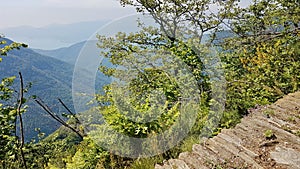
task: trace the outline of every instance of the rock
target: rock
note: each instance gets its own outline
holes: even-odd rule
[[[276,162],[277,163],[282,164],[289,165],[295,168],[295,169],[299,169],[300,167],[300,152],[293,149],[279,146],[276,146],[275,151],[272,151],[270,154],[271,158],[275,160]]]
[[[163,166],[157,165],[154,167],[157,169],[191,169],[214,168],[218,166],[225,169],[230,168],[256,168],[261,169],[265,168],[290,169],[300,169],[300,139],[299,135],[300,123],[300,91],[286,96],[269,106],[262,106],[251,109],[251,113],[242,119],[240,124],[238,124],[234,129],[223,129],[220,134],[212,138],[202,140],[199,144],[193,145],[192,152],[185,152],[180,154],[178,159],[172,159],[167,161]],[[266,130],[271,130],[276,137],[270,139],[266,138],[265,133]],[[273,112],[266,117],[265,111],[271,111]]]

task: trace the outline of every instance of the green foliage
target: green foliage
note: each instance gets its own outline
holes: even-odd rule
[[[19,150],[20,144],[19,139],[16,134],[17,126],[16,124],[17,120],[17,114],[18,100],[14,100],[14,97],[15,91],[12,86],[14,82],[15,77],[10,77],[2,79],[0,86],[0,130],[0,144],[1,148],[0,153],[0,168],[18,168],[23,167],[20,161],[20,148]],[[5,45],[7,41],[1,41],[0,44],[2,46],[0,49],[1,55],[7,55],[7,52],[14,49],[18,49],[22,46],[26,46],[27,45],[17,43],[13,43],[9,45]],[[20,107],[20,112],[22,115],[25,111],[25,107]],[[26,103],[26,99],[22,98],[22,104]]]
[[[273,131],[271,130],[266,130],[264,133],[265,138],[267,139],[271,139],[276,138],[276,137]]]
[[[163,161],[163,158],[161,157],[153,157],[151,158],[144,158],[135,160],[130,167],[130,169],[154,169],[155,164],[159,163]]]
[[[171,41],[165,36],[161,34],[157,28],[150,27],[146,28],[143,27],[141,31],[134,34],[119,33],[114,38],[107,38],[99,35],[99,47],[106,50],[101,53],[111,61],[114,65],[123,67],[121,69],[103,66],[99,69],[105,74],[121,80],[128,83],[128,86],[124,87],[119,84],[113,84],[105,88],[105,94],[96,97],[101,106],[101,111],[109,125],[113,126],[113,128],[120,132],[131,136],[140,137],[145,137],[150,134],[158,133],[167,129],[173,124],[180,113],[178,107],[181,103],[180,100],[183,96],[181,87],[178,82],[179,70],[177,63],[172,63],[170,59],[177,59],[183,61],[188,67],[197,82],[198,88],[204,89],[208,88],[202,72],[203,67],[201,61],[193,50],[183,43],[175,43]],[[151,122],[143,123],[135,122],[140,120],[157,118],[156,117],[161,114],[160,118],[156,119]],[[166,51],[170,52],[171,56],[163,56]],[[128,97],[124,98],[124,91],[128,91]],[[128,116],[137,118],[132,121]],[[133,109],[127,107],[129,105],[133,106]],[[133,74],[132,77],[128,77],[128,74]],[[123,89],[116,90],[117,86]],[[163,98],[157,98],[157,95],[161,96]],[[183,90],[194,90],[186,88]],[[163,64],[168,63],[168,67]],[[188,79],[192,82],[194,79]],[[114,97],[119,95],[123,97]]]
[[[1,100],[0,105],[0,124],[1,128],[0,137],[0,143],[1,147],[0,154],[0,164],[4,169],[6,165],[7,167],[11,164],[7,161],[12,161],[16,158],[15,156],[18,151],[17,138],[15,135],[15,124],[17,116],[17,113],[15,105],[5,105],[8,100],[11,99],[12,94],[14,90],[10,88],[13,82],[14,78],[7,78],[2,80],[0,87]]]
[[[0,49],[0,55],[2,56],[6,56],[8,52],[14,49],[20,49],[22,47],[27,47],[27,45],[22,43],[18,43],[14,42],[8,45],[5,44],[8,43],[4,40],[2,40],[2,36],[0,34],[0,46],[4,46],[1,48]],[[0,63],[2,61],[1,57],[0,59]]]
[[[296,136],[300,137],[300,130],[297,130],[295,134]]]
[[[107,38],[99,36],[99,47],[106,50],[102,54],[117,66],[126,66],[140,62],[145,63],[146,58],[154,63],[157,58],[153,57],[153,50],[158,51],[162,49],[171,53],[173,57],[178,59],[186,64],[198,83],[198,88],[201,92],[201,107],[196,124],[191,132],[199,134],[208,119],[209,114],[215,114],[209,110],[209,105],[217,103],[210,98],[211,84],[209,78],[204,72],[205,48],[201,48],[197,51],[191,43],[177,39],[176,25],[171,25],[171,20],[180,26],[180,19],[191,17],[189,19],[194,27],[186,28],[188,32],[205,22],[204,30],[213,27],[219,29],[219,21],[224,21],[219,18],[226,18],[227,25],[235,36],[216,41],[222,51],[221,58],[225,65],[225,75],[228,82],[226,109],[221,119],[217,133],[223,128],[230,128],[238,123],[243,114],[247,113],[247,109],[258,104],[267,104],[275,101],[279,98],[288,93],[294,92],[299,89],[299,71],[300,67],[299,56],[299,32],[298,28],[299,16],[295,13],[284,13],[284,10],[299,11],[299,7],[288,1],[275,0],[269,1],[264,0],[254,3],[250,7],[242,8],[232,1],[221,4],[221,9],[215,16],[195,15],[192,19],[191,14],[199,13],[203,14],[201,9],[194,9],[201,3],[204,8],[211,1],[181,1],[177,3],[173,1],[165,1],[161,4],[157,1],[131,1],[123,0],[122,5],[134,5],[138,12],[149,12],[162,28],[161,30],[152,27],[144,28],[139,32],[131,34],[120,33],[114,37]],[[165,104],[169,108],[173,108],[180,97],[180,84],[176,84],[171,78],[165,77],[161,71],[150,67],[137,65],[140,70],[128,89],[129,93],[128,102],[140,112],[151,112],[149,92],[158,89],[168,98]],[[106,119],[116,130],[131,136],[146,137],[152,132],[144,131],[145,127],[156,134],[167,128],[162,127],[169,122],[176,119],[176,114],[172,113],[163,121],[157,123],[158,128],[150,128],[144,124],[135,123],[125,117],[129,115],[120,111],[118,106],[121,102],[113,99],[115,90],[114,86],[108,86],[106,94],[98,97],[101,109]],[[100,70],[108,76],[124,75],[116,68],[102,66]],[[194,20],[201,20],[201,16],[209,21],[195,23]],[[212,34],[212,38],[219,38],[217,33]],[[199,59],[199,53],[204,57]],[[146,57],[141,59],[140,54]],[[134,165],[139,166],[138,161]],[[172,91],[171,94],[165,91]],[[140,117],[145,117],[146,113]],[[181,114],[180,110],[176,113]]]
[[[138,1],[130,0],[120,0],[121,4],[125,6],[130,6],[135,7],[138,13],[149,13],[154,19],[161,27],[162,32],[166,35],[172,40],[172,38],[177,39],[178,31],[180,29],[186,29],[187,35],[196,34],[200,37],[199,41],[203,40],[202,38],[203,34],[209,31],[218,30],[222,21],[226,18],[227,14],[233,6],[237,5],[237,1],[233,0],[225,1],[203,0],[205,1],[193,0],[166,0],[162,1],[154,0],[149,1],[143,0]],[[218,6],[218,9],[214,8],[212,11],[212,6]]]
[[[210,79],[205,71],[203,62],[206,58],[206,48],[200,45],[195,49],[195,44],[180,39],[176,30],[177,26],[181,24],[181,19],[188,18],[193,27],[187,28],[183,31],[191,33],[192,29],[201,28],[202,32],[196,36],[202,40],[201,33],[211,29],[216,30],[220,28],[219,22],[226,18],[232,31],[237,35],[220,41],[222,62],[225,62],[225,75],[228,82],[226,109],[227,109],[220,120],[219,129],[234,126],[245,113],[247,109],[257,104],[266,104],[274,101],[286,94],[298,90],[299,86],[299,59],[298,55],[299,37],[294,26],[297,20],[297,16],[282,18],[280,6],[295,8],[283,1],[261,1],[252,5],[248,8],[242,9],[232,1],[221,3],[221,9],[215,16],[200,16],[195,13],[203,14],[211,2],[189,1],[181,1],[177,4],[173,1],[165,1],[161,3],[154,1],[120,1],[125,5],[132,5],[136,7],[138,12],[149,12],[162,28],[142,27],[141,31],[129,34],[120,33],[113,37],[108,37],[99,36],[99,47],[103,49],[102,55],[110,60],[117,67],[100,67],[101,72],[109,76],[113,76],[126,82],[130,81],[128,88],[117,91],[114,85],[107,86],[105,95],[98,95],[101,111],[109,125],[119,132],[136,137],[146,137],[153,133],[158,133],[167,129],[182,112],[176,107],[182,97],[179,84],[167,74],[163,73],[163,69],[159,69],[148,62],[157,63],[158,59],[164,59],[162,53],[157,55],[160,51],[169,52],[173,57],[185,63],[197,82],[199,95],[202,100],[196,125],[191,132],[199,134],[204,125],[215,121],[207,121],[209,117],[216,116],[217,112],[209,111],[209,105],[219,104],[217,100],[212,100],[210,95],[211,89]],[[159,109],[166,117],[150,123],[137,123],[129,118],[131,109],[127,108],[126,102],[134,106],[135,111],[132,116],[136,117],[139,112],[140,119],[157,114],[151,108],[151,92],[158,90],[167,98],[164,104],[165,109]],[[128,90],[128,97],[124,101],[116,100],[116,95]],[[131,80],[124,72],[130,73],[133,68],[138,69],[136,76]],[[282,28],[283,23],[287,22],[287,18],[291,19],[286,27]],[[194,9],[200,3],[205,9]],[[194,21],[204,19],[200,17],[204,17],[208,21],[196,22]],[[216,38],[217,34],[213,34],[211,38]],[[126,109],[120,110],[120,106]],[[274,32],[272,28],[277,28]],[[118,69],[119,65],[123,69]],[[244,19],[235,19],[239,17]],[[172,112],[169,110],[177,110]]]
[[[264,114],[268,117],[273,116],[275,114],[274,110],[268,109],[264,111]]]
[[[220,128],[218,129],[226,128],[227,128],[227,129],[232,127],[239,123],[241,118],[241,114],[237,111],[239,110],[234,110],[236,111],[225,111],[223,114],[222,118],[220,122]]]
[[[240,13],[235,13],[234,18],[238,16],[245,18],[244,20],[231,19],[232,29],[236,35],[235,37],[226,39],[223,48],[227,52],[222,59],[226,64],[226,78],[229,83],[227,93],[228,93],[226,109],[237,110],[245,113],[245,110],[258,104],[267,104],[276,100],[286,94],[297,91],[300,86],[299,80],[300,75],[298,70],[300,69],[299,46],[299,27],[296,25],[299,24],[299,16],[297,12],[287,13],[283,11],[299,11],[299,5],[290,5],[294,3],[287,1],[276,0],[268,1],[263,0],[251,5],[249,8],[241,9],[237,9]]]
[[[83,141],[77,146],[76,147],[76,152],[72,157],[67,159],[66,168],[74,169],[72,168],[81,169],[86,169],[84,168],[91,169],[93,168],[98,169],[119,169],[126,168],[131,164],[133,160],[132,159],[120,157],[102,149],[99,144],[95,143],[93,139],[86,137],[85,137]]]
[[[195,144],[199,144],[200,140],[199,135],[194,135],[187,137],[182,143],[180,146],[180,152],[191,152],[192,150],[193,145]]]
[[[57,122],[48,116],[45,116],[45,112],[36,104],[30,96],[35,95],[42,99],[46,103],[50,105],[57,104],[57,99],[58,97],[62,99],[70,109],[73,109],[72,105],[71,82],[72,82],[73,66],[50,57],[41,55],[36,53],[30,49],[23,49],[19,50],[13,50],[7,53],[7,56],[3,56],[3,60],[0,64],[0,78],[8,77],[17,75],[20,70],[24,78],[24,84],[28,89],[29,85],[30,89],[24,96],[28,98],[26,105],[28,105],[27,112],[23,115],[24,121],[25,140],[28,142],[33,138],[37,139],[34,129],[39,128],[47,135],[55,131],[60,126]],[[8,39],[3,38],[8,42],[0,46],[1,47],[14,43]],[[19,83],[15,83],[13,87],[18,90]],[[65,110],[61,105],[58,110]],[[32,82],[31,87],[30,82]]]
[[[77,151],[76,152],[72,158],[70,162],[67,163],[66,167],[70,169],[86,169],[95,168],[95,167],[100,159],[105,159],[105,156],[109,155],[107,154],[109,153],[105,152],[102,154],[101,155],[102,150],[97,147],[93,141],[87,138],[86,137],[82,143],[77,147]]]
[[[25,143],[24,146],[20,146],[23,144],[17,131],[20,126],[16,124],[18,124],[17,116],[19,116],[17,112],[18,110],[19,103],[22,103],[20,109],[20,113],[22,116],[26,112],[27,104],[27,99],[23,97],[21,101],[18,100],[20,94],[14,89],[13,85],[16,77],[10,77],[2,79],[0,86],[0,124],[1,128],[0,137],[0,144],[1,148],[0,153],[0,168],[6,169],[13,168],[25,168],[24,163],[25,159],[27,168],[43,168],[46,166],[47,162],[52,154],[53,148],[54,145],[48,144],[39,143],[37,144],[33,142]],[[14,49],[20,49],[20,47],[26,47],[26,45],[17,43],[12,43],[6,46],[6,42],[2,41],[0,45],[2,45],[1,50],[1,55],[7,55],[7,52]],[[25,89],[24,87],[22,93],[26,93],[31,85],[30,83]],[[24,152],[24,161],[22,156],[22,152]]]

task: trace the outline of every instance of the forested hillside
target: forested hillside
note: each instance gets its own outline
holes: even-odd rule
[[[2,58],[3,62],[0,68],[0,78],[2,79],[6,77],[15,76],[20,72],[23,74],[25,84],[29,87],[26,96],[29,97],[28,102],[29,106],[25,115],[24,114],[24,119],[28,122],[24,125],[25,129],[26,141],[29,141],[34,138],[37,139],[37,133],[35,129],[39,128],[41,132],[45,133],[47,135],[55,131],[61,125],[45,112],[39,105],[35,103],[34,99],[30,98],[32,96],[36,96],[43,101],[58,114],[61,114],[66,112],[65,108],[59,103],[58,99],[60,99],[65,103],[67,107],[74,111],[72,96],[72,82],[75,62],[84,43],[80,43],[75,45],[77,47],[66,48],[63,53],[58,52],[52,57],[34,52],[32,49],[26,48],[9,52],[7,56]],[[104,84],[110,81],[102,75],[98,75],[96,79],[98,83],[96,87],[99,91]],[[5,38],[1,38],[0,41],[5,41],[8,44],[14,43],[10,40]],[[88,71],[82,68],[82,72],[84,76],[90,76]],[[56,60],[55,56],[65,56],[66,60],[59,57]],[[68,64],[68,58],[71,62]],[[13,85],[17,89],[17,85]]]
[[[71,91],[73,69],[72,65],[50,57],[41,55],[29,49],[21,48],[23,49],[12,51],[6,56],[2,58],[0,69],[0,75],[1,79],[12,76],[17,76],[18,72],[22,72],[24,79],[24,84],[31,86],[26,94],[27,97],[35,95],[42,99],[58,113],[64,111],[61,106],[59,106],[57,98],[61,99],[73,110]],[[48,115],[35,103],[33,99],[29,99],[28,102],[29,106],[25,115],[24,113],[24,120],[27,121],[24,126],[25,130],[26,140],[29,141],[33,138],[37,138],[37,133],[34,128],[40,128],[42,132],[49,134],[55,131],[60,125]],[[10,40],[1,38],[0,41],[5,40],[9,44],[13,43]],[[14,89],[18,90],[18,85],[14,84]]]
[[[53,57],[59,60],[61,60],[65,62],[70,64],[75,65],[77,58],[81,50],[86,42],[85,41],[83,42],[77,43],[68,47],[61,48],[53,50],[48,50],[34,49],[37,53],[44,54],[42,55]]]

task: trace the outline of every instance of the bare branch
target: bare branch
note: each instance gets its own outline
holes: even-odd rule
[[[71,113],[72,117],[74,117],[77,123],[80,124],[81,124],[81,123],[77,117],[76,118],[76,114],[71,111],[59,97],[58,100],[69,113],[70,115]]]
[[[35,99],[35,100],[37,103],[39,105],[54,119],[64,126],[68,128],[74,132],[82,139],[83,139],[83,135],[78,131],[64,121],[58,116],[48,108],[49,107],[42,102],[42,101]]]
[[[23,150],[24,144],[24,132],[23,121],[21,113],[21,106],[22,108],[24,98],[23,97],[24,90],[23,79],[21,72],[19,72],[20,84],[20,92],[19,101],[17,109],[17,113],[19,117],[20,123],[20,127],[21,141],[20,139],[21,144],[19,148],[20,150],[23,163],[24,168],[27,169],[26,161]]]

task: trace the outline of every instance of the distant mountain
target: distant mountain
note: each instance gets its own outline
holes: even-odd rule
[[[58,48],[60,49],[49,50],[37,49],[33,49],[34,51],[43,55],[52,57],[62,61],[66,62],[70,64],[75,65],[77,58],[80,52],[84,45],[85,45],[86,41],[84,41],[72,45],[68,47]]]
[[[100,65],[100,63],[103,65],[108,66],[112,66],[108,59],[106,58],[101,57],[100,52],[102,50],[97,47],[97,42],[99,41],[93,40],[88,40],[90,41],[85,41],[74,44],[68,47],[59,48],[59,49],[52,50],[32,49],[36,52],[43,55],[55,58],[56,59],[63,61],[72,65],[74,65],[75,69],[74,68],[74,73],[81,73],[80,69],[81,70],[84,70],[90,73],[90,75],[98,77],[96,79],[96,89],[100,89],[102,85],[108,81],[108,77],[107,77],[101,73],[98,69]]]
[[[30,48],[49,49],[54,49],[68,46],[75,43],[86,40],[91,36],[100,28],[104,25],[110,21],[108,20],[102,20],[98,21],[82,22],[70,24],[54,24],[43,27],[37,28],[29,26],[14,27],[12,28],[0,29],[0,34],[4,34],[7,37],[16,41],[20,42],[24,42],[28,44]]]
[[[32,95],[36,95],[42,99],[56,112],[66,112],[61,105],[58,104],[57,98],[61,98],[68,106],[72,110],[74,110],[72,96],[72,83],[74,66],[70,64],[51,57],[39,54],[30,49],[25,48],[25,49],[9,51],[8,56],[1,57],[4,59],[0,64],[0,79],[11,76],[17,76],[19,71],[22,72],[25,83],[31,82],[32,85],[27,96]],[[25,127],[25,135],[27,141],[36,136],[35,128],[40,128],[42,132],[49,134],[55,131],[60,125],[51,118],[32,100],[29,103],[29,107],[24,115]],[[81,69],[80,71],[81,75],[90,78],[94,77],[87,71]],[[98,76],[100,83],[96,86],[101,87],[104,83],[108,83],[107,79],[102,79]],[[0,41],[4,40],[8,42],[8,44],[12,42],[11,40],[1,38]],[[16,84],[14,85],[18,85],[18,79],[16,79]]]
[[[19,50],[14,50],[9,52],[7,56],[3,57],[2,56],[3,60],[0,64],[0,79],[11,76],[17,76],[19,71],[22,72],[25,84],[30,82],[33,84],[29,91],[27,95],[36,95],[42,99],[48,104],[52,107],[57,105],[57,98],[60,98],[65,101],[68,106],[73,109],[72,103],[71,90],[71,85],[73,69],[72,65],[50,57],[44,56],[35,52],[30,49],[23,49]],[[25,127],[25,132],[26,140],[30,140],[31,138],[36,137],[35,128],[40,128],[42,132],[49,134],[56,130],[60,125],[51,118],[45,114],[45,112],[36,104],[35,104],[32,99],[29,103],[29,107],[27,111],[24,115]],[[3,39],[9,43],[11,43],[11,41],[7,39]],[[57,107],[53,107],[53,110],[58,111]],[[16,79],[15,85],[18,85],[18,79]]]
[[[53,50],[48,50],[34,49],[35,52],[55,58],[68,63],[74,65],[73,82],[74,80],[73,86],[73,90],[79,93],[82,91],[90,93],[94,93],[94,92],[98,93],[102,91],[102,86],[111,82],[110,78],[106,76],[98,70],[100,64],[111,67],[112,65],[107,58],[100,57],[100,50],[97,46],[97,40],[89,40],[72,45],[69,47],[61,48]],[[73,100],[76,102],[75,107],[77,111],[83,111],[87,110],[85,105],[81,103],[93,98],[87,95],[83,96],[73,96]],[[86,72],[90,72],[87,74]],[[92,90],[95,89],[95,91]]]
[[[37,28],[29,26],[25,26],[17,27],[10,28],[0,29],[0,34],[4,34],[5,36],[18,42],[23,42],[29,45],[30,48],[51,50],[56,49],[63,47],[67,47],[73,44],[91,39],[96,39],[96,34],[106,35],[110,36],[112,33],[123,32],[135,32],[139,29],[136,21],[139,17],[146,25],[150,25],[154,26],[157,25],[151,17],[144,15],[133,15],[131,16],[127,16],[110,22],[110,20],[104,20],[96,21],[82,22],[70,24],[54,24],[43,27]]]
[[[93,72],[97,69],[100,64],[101,59],[103,59],[103,64],[108,65],[109,65],[107,59],[101,57],[100,54],[101,48],[100,50],[97,46],[97,42],[99,41],[93,40],[88,40],[90,41],[85,41],[74,44],[68,47],[65,47],[57,49],[52,50],[32,49],[36,52],[43,55],[52,57],[59,60],[66,62],[72,65],[78,64],[78,66],[82,65],[82,68],[87,70],[91,70],[90,68],[92,67],[97,68],[92,70]],[[96,62],[97,59],[100,62]],[[78,63],[80,62],[85,62],[83,63]]]

